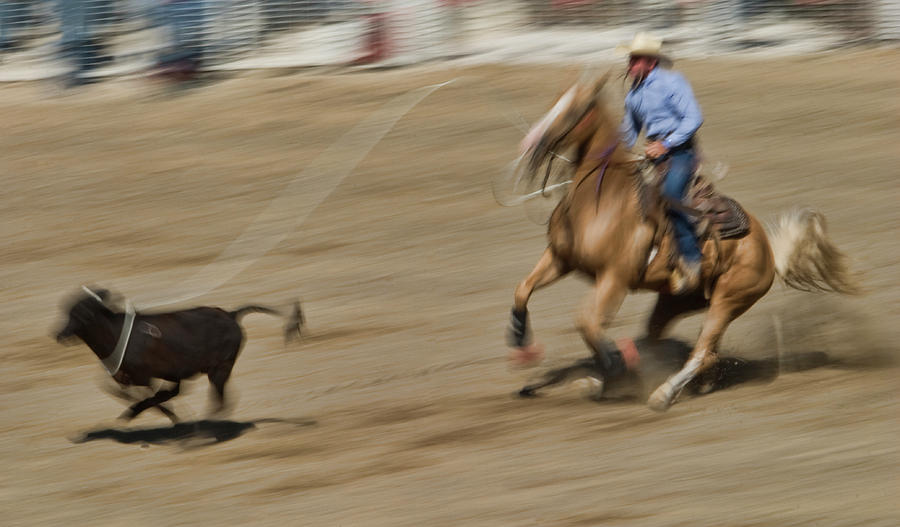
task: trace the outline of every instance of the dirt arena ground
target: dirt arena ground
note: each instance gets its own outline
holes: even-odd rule
[[[795,292],[779,286],[729,329],[722,354],[749,360],[783,359],[779,377],[759,377],[704,396],[685,397],[666,414],[654,414],[642,404],[640,387],[610,401],[593,402],[564,387],[529,401],[511,396],[535,371],[507,369],[503,336],[515,283],[530,270],[544,245],[543,227],[530,222],[521,208],[499,208],[492,199],[489,181],[511,158],[521,134],[512,123],[516,112],[535,120],[578,73],[572,69],[481,67],[458,71],[447,65],[392,71],[246,74],[171,98],[138,80],[114,81],[64,96],[37,85],[0,85],[0,176],[3,182],[0,329],[0,457],[0,525],[48,525],[583,526],[894,526],[900,524],[900,416],[897,409],[897,322],[900,312],[897,186],[900,53],[868,51],[764,62],[712,61],[679,63],[693,83],[707,119],[701,135],[709,153],[732,167],[719,187],[764,220],[794,205],[814,205],[828,215],[832,237],[851,255],[868,292],[857,299]],[[229,385],[236,405],[228,420],[206,421],[207,382],[197,378],[172,406],[190,423],[172,428],[163,415],[149,411],[128,425],[115,421],[123,406],[99,389],[105,375],[87,346],[61,347],[49,336],[62,317],[58,305],[84,283],[110,287],[127,296],[175,298],[190,290],[189,279],[259,217],[260,235],[288,235],[224,285],[180,305],[207,304],[232,308],[250,301],[280,305],[300,296],[308,313],[308,334],[300,344],[283,345],[278,320],[257,314],[244,318],[249,339]],[[545,368],[587,355],[571,322],[587,287],[575,277],[537,294],[530,305],[536,335],[549,349]],[[309,198],[363,146],[342,135],[400,94],[454,78],[404,116],[320,205]],[[628,299],[611,331],[613,337],[640,335],[653,296],[640,293]],[[685,341],[695,338],[700,318],[683,320],[672,336]],[[270,203],[291,203],[289,214],[265,214]],[[780,346],[776,338],[776,320],[784,327]]]

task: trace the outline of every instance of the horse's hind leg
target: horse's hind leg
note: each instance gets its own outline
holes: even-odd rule
[[[555,256],[551,249],[547,247],[532,272],[517,285],[514,295],[514,305],[511,318],[511,326],[508,331],[508,342],[511,347],[522,349],[530,343],[527,310],[527,304],[534,291],[551,284],[566,275],[570,271],[563,261]]]
[[[672,295],[663,293],[659,294],[654,308],[647,322],[647,340],[654,341],[661,339],[671,324],[679,318],[690,313],[704,309],[708,306],[708,302],[704,297],[701,291],[689,296]]]
[[[709,309],[704,320],[699,338],[687,361],[681,370],[672,375],[652,393],[648,401],[648,406],[652,409],[658,411],[664,411],[668,409],[678,395],[690,381],[716,364],[718,358],[717,347],[722,336],[730,323],[748,309],[762,295],[750,294],[729,298],[717,291],[714,295]]]
[[[177,416],[172,412],[166,408],[159,405],[179,394],[180,387],[180,381],[177,381],[171,390],[161,390],[157,392],[152,396],[133,405],[119,417],[130,420],[134,418],[145,410],[152,407],[157,407],[174,422],[177,422]]]

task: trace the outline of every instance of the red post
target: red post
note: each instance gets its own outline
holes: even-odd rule
[[[375,13],[366,15],[367,27],[366,32],[363,38],[363,55],[353,61],[353,64],[369,64],[379,62],[389,57],[390,51],[388,29],[388,17],[387,13]]]

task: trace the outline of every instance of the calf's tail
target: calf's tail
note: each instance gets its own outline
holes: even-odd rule
[[[302,333],[302,327],[305,322],[305,318],[298,300],[293,304],[291,315],[287,319],[284,330],[285,341],[289,341],[295,338],[299,338]],[[285,315],[280,311],[269,307],[257,305],[246,305],[228,313],[239,323],[241,317],[250,313],[262,313],[282,317]]]
[[[255,313],[255,312],[268,314],[276,316],[282,316],[282,313],[278,310],[264,306],[254,305],[245,305],[229,313],[231,317],[238,321],[245,315],[251,313]]]

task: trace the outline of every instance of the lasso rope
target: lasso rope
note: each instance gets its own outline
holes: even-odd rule
[[[183,281],[179,289],[187,289],[191,292],[175,298],[159,296],[146,298],[139,302],[142,309],[170,305],[196,298],[212,291],[226,283],[274,248],[298,227],[341,183],[396,124],[400,119],[425,98],[436,90],[451,83],[453,80],[420,88],[396,97],[349,131],[319,155],[310,165],[287,184],[280,196],[272,199],[268,207],[215,259]],[[126,300],[126,316],[114,352],[101,362],[111,376],[117,373],[123,361],[136,314],[135,303]],[[296,198],[301,195],[313,196],[313,204],[295,216],[290,226],[282,232],[268,235],[264,230],[271,219],[296,209]],[[158,283],[165,280],[142,277],[141,283]],[[334,157],[344,160],[335,167],[329,161]],[[102,303],[100,297],[82,285],[85,291]],[[197,285],[190,291],[192,282]]]
[[[395,97],[345,134],[313,160],[311,164],[286,185],[278,197],[272,199],[268,207],[255,218],[253,222],[212,261],[182,281],[176,289],[189,291],[176,297],[160,294],[151,294],[133,302],[141,309],[170,305],[194,299],[215,290],[246,269],[288,237],[327,198],[396,124],[407,113],[434,91],[455,81],[454,80],[422,87]],[[299,197],[311,200],[311,206],[303,208],[299,214],[294,214],[292,223],[280,233],[266,233],[266,227],[273,218],[288,215],[299,208],[296,203]],[[141,284],[166,282],[170,277],[172,272],[158,273],[158,277],[146,276],[133,279]],[[334,164],[334,158],[341,160]]]

